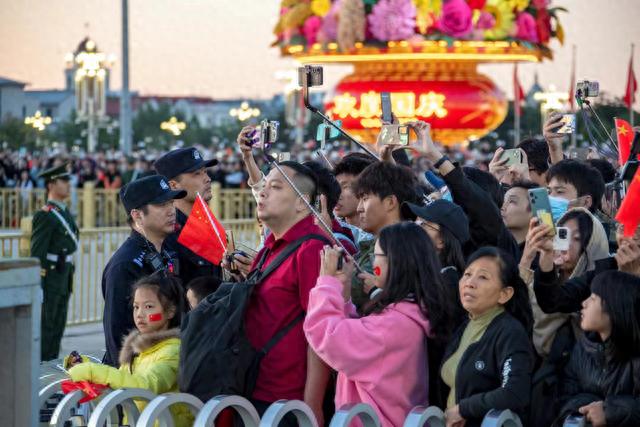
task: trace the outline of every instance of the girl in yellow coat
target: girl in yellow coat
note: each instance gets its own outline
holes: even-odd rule
[[[73,381],[87,381],[108,386],[113,389],[128,388],[145,388],[156,394],[178,391],[177,382],[180,346],[179,327],[185,304],[182,287],[176,278],[153,275],[142,279],[133,286],[133,315],[136,328],[125,338],[119,357],[120,369],[96,363],[81,363],[74,366],[68,371]],[[194,420],[186,406],[172,405],[171,410],[177,427],[190,426]],[[147,402],[135,401],[141,412]]]

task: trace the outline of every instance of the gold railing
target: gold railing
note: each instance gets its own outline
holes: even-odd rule
[[[67,325],[95,322],[102,319],[103,311],[103,299],[101,287],[101,279],[104,268],[113,254],[129,235],[131,230],[127,227],[102,227],[100,228],[85,228],[80,231],[79,247],[74,256],[75,269],[73,291],[70,301],[67,321]],[[22,229],[0,233],[0,255],[5,258],[28,257],[30,250],[31,218],[24,218],[21,222]],[[256,249],[260,241],[256,221],[252,219],[222,220],[225,229],[233,231],[236,242],[242,243]]]
[[[80,228],[109,227],[126,226],[126,214],[120,203],[118,190],[106,189],[96,189],[92,183],[87,183],[83,189],[72,189],[68,204]],[[0,188],[0,229],[19,229],[21,218],[31,216],[45,204],[45,193],[43,189],[21,190],[23,189]],[[255,202],[250,190],[222,189],[218,183],[213,183],[212,188],[213,195],[210,205],[215,215],[221,220],[242,219],[254,218]]]

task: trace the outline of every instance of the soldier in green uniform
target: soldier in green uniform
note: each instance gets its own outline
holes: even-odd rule
[[[69,298],[72,290],[72,281],[74,269],[73,260],[73,253],[78,249],[78,228],[71,214],[64,203],[70,193],[70,177],[65,164],[44,171],[38,176],[46,180],[47,202],[33,217],[33,229],[31,241],[31,256],[39,258],[41,263],[41,275],[43,294],[41,329],[41,360],[45,361],[57,358],[66,322]]]

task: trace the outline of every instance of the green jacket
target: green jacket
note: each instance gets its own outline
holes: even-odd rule
[[[44,291],[61,295],[69,295],[72,291],[73,263],[68,259],[77,249],[76,241],[79,235],[79,230],[71,214],[63,204],[52,201],[48,201],[33,217],[33,222],[31,242],[31,256],[39,259],[41,263],[42,286]],[[58,214],[65,221],[74,236],[72,236],[59,218]],[[59,257],[60,261],[55,260]]]
[[[132,331],[125,339],[120,354],[120,368],[116,368],[106,365],[95,363],[80,363],[69,370],[69,375],[73,381],[87,381],[108,386],[112,389],[129,388],[141,388],[149,390],[158,395],[169,392],[178,392],[177,382],[180,350],[179,328],[157,332],[142,334],[137,330]],[[173,405],[170,409],[177,427],[184,427],[191,426],[193,418],[188,408],[183,405]],[[141,412],[148,403],[144,401],[135,401]]]
[[[372,259],[376,240],[375,238],[370,240],[361,241],[359,245],[359,252],[356,260],[365,272],[371,273],[373,272]],[[351,292],[351,299],[355,306],[360,310],[365,303],[370,300],[363,287],[363,282],[357,276],[357,271],[352,279]]]

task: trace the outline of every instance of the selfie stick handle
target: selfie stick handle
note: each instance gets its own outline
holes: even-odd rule
[[[610,133],[596,112],[591,105],[590,101],[587,99],[582,99],[582,103],[584,103],[588,108],[593,115],[597,120],[600,126],[613,146],[612,149],[613,147],[617,153],[618,149],[618,148]]]
[[[303,202],[317,220],[320,225],[324,230],[337,245],[339,245],[344,252],[344,254],[352,258],[356,270],[360,273],[364,272],[364,271],[353,257],[349,253],[342,243],[334,234],[331,228],[324,220],[320,214],[305,198],[301,192],[280,166],[277,161],[273,160],[272,162],[274,166],[281,174],[289,185]]]
[[[321,118],[328,124],[337,130],[341,134],[351,142],[354,143],[368,154],[374,158],[380,160],[379,156],[370,150],[346,132],[340,127],[338,126],[330,119],[317,108],[311,105],[309,98],[309,91],[306,74],[303,78],[302,90],[305,107],[313,113],[317,115]]]

